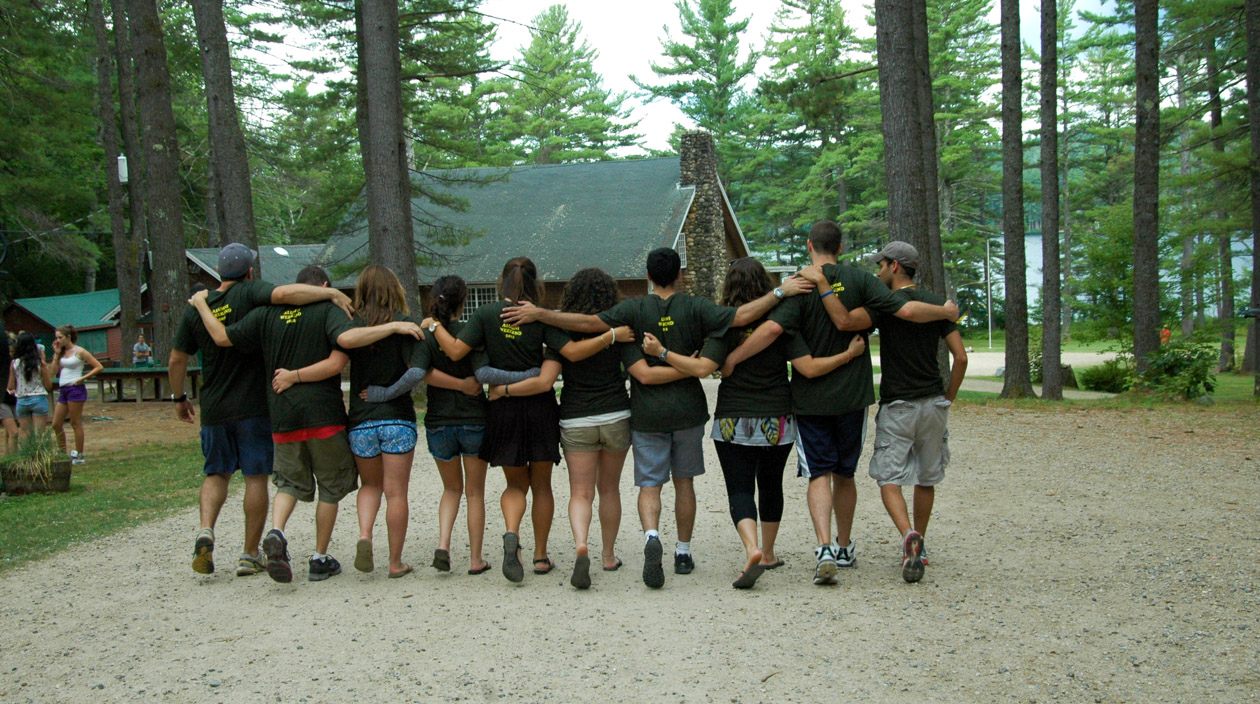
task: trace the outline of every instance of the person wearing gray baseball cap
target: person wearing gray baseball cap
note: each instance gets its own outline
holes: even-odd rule
[[[264,570],[264,561],[258,550],[266,520],[269,499],[268,478],[272,473],[273,445],[266,403],[270,382],[259,354],[244,354],[234,348],[216,346],[194,307],[187,306],[176,332],[168,362],[171,397],[178,420],[193,424],[197,412],[183,390],[190,357],[202,353],[201,435],[204,458],[204,477],[200,492],[200,531],[195,539],[192,569],[201,574],[213,573],[214,528],[226,498],[231,477],[239,468],[245,480],[245,547],[237,562],[237,576],[252,575]],[[207,295],[207,302],[222,322],[231,325],[255,308],[270,305],[298,305],[327,300],[346,311],[348,320],[352,310],[350,298],[333,288],[299,284],[276,286],[254,278],[257,253],[242,243],[231,243],[220,250],[217,267],[221,284]]]
[[[885,260],[896,262],[913,271],[918,269],[920,260],[918,250],[911,245],[902,241],[892,241],[879,251],[866,257],[867,261],[874,265],[878,265]]]

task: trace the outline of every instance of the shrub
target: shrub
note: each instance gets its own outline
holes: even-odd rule
[[[1138,377],[1138,381],[1144,386],[1166,397],[1190,400],[1212,393],[1216,387],[1216,376],[1214,371],[1218,356],[1212,344],[1191,340],[1179,340],[1162,345],[1147,356],[1148,370]]]
[[[1085,368],[1077,373],[1077,379],[1083,389],[1111,393],[1123,393],[1131,387],[1133,382],[1133,369],[1126,359],[1117,358],[1107,361],[1101,365]]]

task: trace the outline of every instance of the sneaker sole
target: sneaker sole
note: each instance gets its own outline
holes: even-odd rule
[[[213,559],[214,542],[213,539],[205,536],[201,536],[196,539],[194,549],[194,557],[191,564],[193,571],[200,574],[212,574],[215,570]]]
[[[360,539],[356,544],[356,556],[354,562],[355,569],[361,572],[369,573],[373,571],[374,565],[372,550],[372,544],[370,540]]]
[[[275,581],[281,583],[290,583],[293,577],[291,566],[285,557],[285,547],[280,538],[269,534],[263,541],[262,548],[267,557],[267,574]]]
[[[341,574],[342,570],[339,564],[332,572],[323,572],[319,573],[313,572],[308,573],[308,581],[322,581],[334,576]]]
[[[665,579],[662,563],[663,549],[659,541],[647,541],[644,550],[645,563],[643,569],[643,583],[650,588],[659,589],[663,587]]]
[[[249,566],[238,566],[235,575],[240,577],[254,576],[263,570],[261,568],[251,565]]]
[[[902,573],[903,579],[909,583],[915,583],[921,580],[924,574],[924,564],[920,554],[922,539],[918,534],[912,533],[905,539]]]
[[[586,590],[591,586],[590,569],[590,557],[580,556],[576,558],[573,574],[571,578],[571,585],[580,590]]]
[[[506,533],[504,536],[504,563],[502,569],[504,577],[515,584],[523,581],[524,574],[524,570],[517,553],[519,546],[519,537],[513,533]]]
[[[833,585],[837,583],[839,570],[837,564],[833,561],[828,561],[817,565],[816,572],[813,581],[814,585]]]

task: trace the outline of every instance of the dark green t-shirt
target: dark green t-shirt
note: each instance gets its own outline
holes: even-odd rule
[[[560,419],[565,420],[626,410],[630,410],[630,398],[626,389],[626,375],[622,363],[623,347],[634,346],[630,343],[616,343],[586,359],[576,362],[562,360],[564,384],[561,391],[560,406]],[[584,340],[596,335],[580,333],[569,333],[573,340]]]
[[[753,418],[786,416],[792,412],[792,399],[787,370],[787,351],[790,337],[779,336],[768,348],[739,364],[731,377],[723,378],[719,386],[718,397],[714,414],[715,418]],[[714,361],[721,367],[730,352],[741,344],[764,320],[751,325],[729,329],[722,337],[706,339],[701,356]]]
[[[507,371],[523,371],[540,366],[546,357],[543,350],[544,345],[555,354],[571,340],[563,331],[539,322],[527,323],[521,326],[510,325],[499,316],[510,303],[499,301],[480,306],[473,314],[457,335],[458,339],[475,349],[484,347],[490,366]]]
[[[256,309],[239,322],[226,328],[230,341],[244,353],[262,353],[266,378],[270,380],[278,368],[295,370],[327,359],[336,346],[336,339],[340,334],[353,328],[354,324],[341,309],[327,301],[303,306],[270,306]],[[339,374],[322,381],[296,384],[279,395],[274,392],[269,382],[266,386],[268,405],[273,434],[345,424],[347,419]]]
[[[200,396],[201,420],[203,425],[218,425],[265,414],[266,396],[270,383],[259,354],[248,354],[234,347],[218,347],[210,336],[195,308],[189,304],[185,310],[174,339],[174,347],[189,356],[202,352],[201,375],[203,382]],[[226,290],[209,292],[207,302],[217,319],[226,326],[236,323],[257,307],[269,305],[274,287],[266,282],[249,280],[235,283]]]
[[[351,361],[350,383],[349,421],[351,429],[366,421],[397,420],[415,422],[416,415],[410,393],[384,403],[372,403],[361,399],[358,394],[369,385],[390,386],[407,370],[417,341],[409,335],[394,334],[368,346],[347,350]],[[412,318],[395,314],[392,320],[415,322]],[[354,321],[356,326],[365,327],[364,321],[357,315]]]
[[[424,423],[426,428],[456,425],[484,425],[486,421],[486,411],[487,401],[484,395],[470,396],[458,390],[445,389],[429,384],[427,388],[427,406]],[[475,351],[458,361],[453,361],[443,352],[434,335],[426,334],[426,339],[416,344],[409,366],[439,371],[459,379],[473,376],[477,365],[484,361],[484,353]],[[458,337],[465,324],[459,321],[452,321],[445,326],[451,334]]]
[[[955,324],[947,320],[920,324],[900,319],[893,315],[883,314],[873,318],[880,332],[881,373],[880,394],[881,403],[897,400],[908,400],[944,394],[945,386],[937,365],[938,342],[957,329]],[[921,301],[936,305],[943,305],[946,299],[934,293],[910,288],[896,291],[893,296],[904,301]]]
[[[665,300],[654,294],[623,301],[597,316],[612,328],[628,324],[638,336],[645,332],[654,334],[669,351],[690,355],[702,348],[706,338],[722,336],[733,322],[736,308],[720,306],[706,299],[676,292]],[[632,429],[639,432],[672,432],[704,424],[708,419],[707,402],[699,379],[689,377],[667,384],[645,385],[632,378],[631,385]],[[649,366],[666,365],[658,359],[647,358]],[[630,360],[636,355],[626,353]]]
[[[823,376],[811,379],[802,374],[793,374],[791,385],[794,413],[806,415],[839,415],[874,404],[874,390],[869,352],[859,357]],[[843,353],[856,333],[837,330],[826,311],[823,303],[816,292],[792,297],[771,311],[768,317],[782,326],[787,333],[795,333],[795,339],[789,342],[788,359],[795,359],[808,354],[818,358]],[[847,264],[825,264],[822,269],[835,294],[850,311],[863,306],[874,316],[883,313],[893,314],[904,305],[905,299],[894,298],[890,290],[872,274]]]

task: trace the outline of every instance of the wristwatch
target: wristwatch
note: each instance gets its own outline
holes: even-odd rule
[[[428,332],[433,333],[436,329],[438,325],[435,321],[429,325],[427,329]]]
[[[664,349],[659,355],[657,355],[658,359],[663,362],[667,361],[668,349]]]
[[[174,402],[182,402],[188,400],[187,393],[184,393],[177,397],[172,393],[170,396],[170,400]]]
[[[781,300],[784,298],[785,294],[782,288],[777,287],[773,289],[773,293],[776,298]]]

